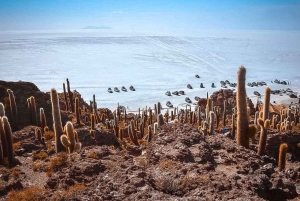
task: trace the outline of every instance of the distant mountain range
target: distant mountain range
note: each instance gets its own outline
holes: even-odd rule
[[[113,29],[111,27],[103,26],[97,27],[99,26],[87,26],[82,29]]]

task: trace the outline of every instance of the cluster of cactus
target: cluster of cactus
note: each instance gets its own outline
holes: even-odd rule
[[[0,147],[0,164],[8,163],[12,163],[13,159],[13,149],[12,130],[10,124],[6,116],[5,115],[4,105],[1,103],[0,104]]]
[[[81,149],[81,143],[80,143],[78,138],[78,134],[74,129],[72,122],[68,121],[65,126],[65,130],[64,128],[66,134],[62,134],[60,137],[61,144],[67,149],[69,153],[73,153],[73,152]]]

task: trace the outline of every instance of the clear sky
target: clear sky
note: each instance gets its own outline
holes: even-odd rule
[[[74,30],[89,26],[110,27],[116,30],[153,31],[175,30],[179,31],[188,30],[215,29],[236,29],[259,30],[300,30],[300,0],[211,0],[158,0],[154,1],[140,0],[0,0],[0,30]]]

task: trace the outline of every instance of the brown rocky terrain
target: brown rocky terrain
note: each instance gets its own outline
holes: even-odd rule
[[[206,135],[199,131],[197,124],[185,123],[179,123],[175,120],[160,126],[148,144],[147,139],[149,134],[146,128],[144,133],[137,129],[139,147],[133,143],[126,129],[122,140],[107,120],[99,120],[96,126],[94,135],[90,133],[91,125],[90,121],[85,121],[91,112],[82,110],[80,126],[75,121],[75,114],[67,110],[63,94],[60,94],[60,104],[63,126],[68,121],[72,121],[83,148],[72,153],[63,152],[55,153],[52,123],[51,101],[49,93],[41,92],[33,83],[19,82],[15,83],[0,81],[0,102],[7,103],[6,89],[10,88],[14,93],[18,110],[19,129],[13,133],[14,157],[14,162],[10,164],[5,163],[0,166],[0,192],[1,200],[35,200],[298,200],[300,191],[300,148],[298,144],[300,140],[299,124],[295,126],[289,131],[279,132],[275,129],[269,129],[265,156],[257,156],[259,133],[251,140],[249,149],[237,145],[229,133],[219,133],[216,126],[214,134]],[[35,135],[35,129],[40,125],[30,125],[27,100],[31,95],[36,98],[37,108],[44,108],[48,125],[50,130],[43,134],[44,140],[40,142]],[[278,159],[279,145],[284,142],[289,145],[285,167],[284,171],[278,171]],[[221,106],[224,100],[231,98],[234,105],[234,98],[223,91],[210,97]],[[112,113],[107,109],[99,109],[99,114],[104,114],[105,119],[113,119]],[[127,128],[129,118],[134,118],[132,114],[126,118],[125,124],[123,115],[119,122],[120,128]],[[80,98],[80,107],[85,108],[90,107]],[[227,132],[231,130],[230,119],[226,126]],[[6,106],[6,113],[10,119],[10,109]]]

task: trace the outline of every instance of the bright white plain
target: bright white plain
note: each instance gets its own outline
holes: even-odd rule
[[[247,70],[247,82],[264,81],[273,89],[288,88],[300,92],[300,31],[237,31],[213,30],[194,33],[157,35],[149,33],[116,33],[111,30],[84,30],[80,31],[58,32],[29,32],[0,32],[0,79],[7,81],[29,81],[35,83],[41,91],[47,91],[54,87],[61,92],[63,83],[69,78],[71,85],[71,89],[79,91],[88,103],[95,93],[98,107],[106,107],[110,109],[115,109],[118,103],[127,107],[132,111],[146,106],[151,107],[159,100],[165,108],[165,103],[169,100],[175,106],[185,107],[185,97],[189,97],[195,103],[195,95],[203,98],[214,91],[220,89],[220,81],[226,79],[232,82],[236,82],[236,74],[239,66],[244,65]],[[262,95],[265,87],[247,87],[247,95],[256,101],[252,91],[259,91]],[[165,91],[185,90],[186,96],[166,96]],[[109,94],[106,89],[124,86],[129,91]],[[286,86],[270,83],[276,79],[293,82],[290,86]],[[283,101],[287,96],[281,97],[277,96],[271,96],[271,100]],[[130,84],[136,88],[135,93],[129,90]],[[186,84],[191,84],[194,89],[188,89]],[[200,83],[204,84],[205,88],[200,89]],[[216,88],[211,88],[212,83],[216,84]],[[194,74],[198,74],[201,78],[196,78]]]

